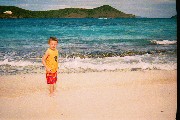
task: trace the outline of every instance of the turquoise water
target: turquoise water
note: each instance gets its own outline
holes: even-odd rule
[[[148,69],[176,69],[177,53],[176,55],[177,45],[175,44],[156,44],[152,43],[152,40],[158,41],[177,42],[177,26],[176,19],[157,19],[139,18],[131,19],[129,19],[0,19],[0,71],[2,75],[12,71],[16,71],[27,69],[27,72],[30,65],[33,68],[42,67],[41,58],[48,46],[47,41],[50,36],[56,36],[59,40],[58,48],[60,56],[59,62],[62,63],[60,67],[66,71],[70,71],[73,69],[78,72],[81,69],[91,69],[99,71],[104,70],[131,69],[135,68]]]

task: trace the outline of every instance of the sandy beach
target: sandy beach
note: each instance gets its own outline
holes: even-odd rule
[[[143,71],[120,71],[112,72],[108,71],[100,72],[78,73],[66,73],[58,74],[58,79],[55,96],[51,97],[48,94],[48,86],[46,83],[45,75],[41,73],[33,74],[29,74],[7,75],[0,76],[0,119],[3,120],[175,120],[176,115],[177,103],[177,75],[176,70],[145,70]]]

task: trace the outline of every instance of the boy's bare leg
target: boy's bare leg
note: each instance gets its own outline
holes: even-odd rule
[[[57,86],[58,85],[54,84],[54,92],[57,92]]]
[[[50,89],[49,87],[50,95],[51,97],[54,93],[54,84],[50,84]]]

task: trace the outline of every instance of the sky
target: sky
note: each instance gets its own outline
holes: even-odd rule
[[[176,0],[0,0],[0,5],[2,6],[6,5],[7,6],[16,6],[24,9],[36,11],[53,10],[61,9],[66,8],[83,8],[90,9],[98,7],[104,5],[109,5],[125,13],[129,14],[133,14],[137,16],[145,17],[150,18],[168,18],[173,16],[177,14],[176,9]]]

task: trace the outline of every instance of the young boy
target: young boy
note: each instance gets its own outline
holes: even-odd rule
[[[49,47],[42,58],[42,62],[46,69],[46,74],[47,84],[49,84],[49,88],[50,96],[52,96],[54,94],[55,86],[57,79],[58,62],[58,50],[56,48],[58,43],[58,39],[54,37],[50,37],[48,41]]]

